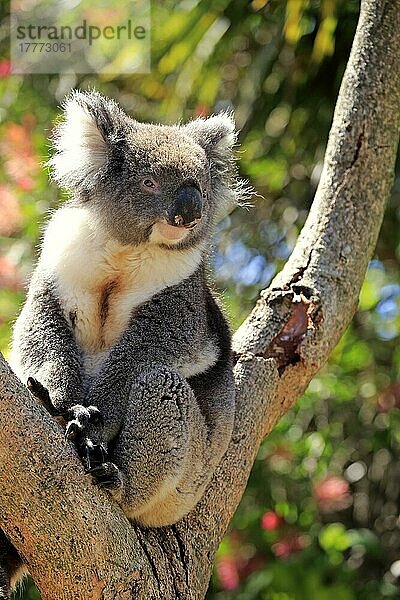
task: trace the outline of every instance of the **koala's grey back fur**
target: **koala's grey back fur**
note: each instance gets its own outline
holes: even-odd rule
[[[205,264],[215,223],[246,191],[236,177],[233,149],[236,138],[231,116],[221,115],[192,121],[186,125],[165,126],[139,123],[128,117],[116,104],[97,93],[72,93],[65,105],[65,119],[55,134],[56,153],[50,162],[55,180],[72,193],[71,199],[54,214],[46,230],[40,260],[31,281],[27,300],[14,329],[13,366],[21,378],[33,377],[48,389],[53,406],[64,412],[77,405],[98,407],[104,418],[104,426],[91,424],[85,433],[91,444],[101,444],[108,449],[107,462],[101,465],[102,483],[109,487],[129,518],[149,527],[172,524],[189,512],[201,498],[230,440],[234,417],[234,389],[229,329],[205,277]],[[12,574],[4,559],[3,572]]]

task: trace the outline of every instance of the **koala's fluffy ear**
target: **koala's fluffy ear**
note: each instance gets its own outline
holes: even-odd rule
[[[71,190],[82,188],[90,188],[96,176],[106,164],[122,123],[127,117],[115,102],[105,98],[96,91],[88,92],[74,91],[68,96],[63,104],[64,112],[64,120],[56,126],[52,139],[56,152],[47,164],[51,167],[53,177],[61,186]]]
[[[222,113],[206,118],[199,118],[192,121],[185,125],[186,132],[203,148],[210,159],[221,176],[231,167],[234,159],[233,154],[233,148],[237,140],[237,136],[233,114],[229,113]]]
[[[206,118],[198,118],[184,126],[185,132],[193,138],[199,145],[203,147],[210,161],[210,169],[216,204],[216,221],[220,220],[234,209],[240,202],[240,190],[242,186],[236,175],[236,162],[234,152],[237,136],[234,119],[232,113],[222,113]]]

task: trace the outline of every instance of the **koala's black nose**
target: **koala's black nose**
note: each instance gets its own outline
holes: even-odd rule
[[[201,218],[202,214],[202,196],[200,190],[196,187],[192,185],[186,185],[177,190],[174,203],[169,212],[168,218],[169,224],[179,227],[193,228]]]

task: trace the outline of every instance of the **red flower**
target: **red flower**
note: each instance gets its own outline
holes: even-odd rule
[[[34,184],[32,179],[28,177],[22,177],[16,180],[16,182],[18,188],[24,191],[29,191],[33,189],[34,188]]]
[[[11,73],[11,62],[8,60],[5,59],[0,61],[0,78],[4,78],[8,77]]]
[[[386,388],[380,392],[377,398],[377,408],[379,412],[383,412],[385,413],[395,407],[399,408],[400,404],[400,383],[394,383]]]
[[[264,556],[260,554],[255,554],[248,559],[243,562],[242,566],[239,562],[238,568],[239,576],[240,580],[243,580],[253,573],[265,568],[266,561]]]
[[[261,517],[261,526],[264,530],[271,531],[278,529],[283,523],[283,519],[277,515],[274,511],[268,511]]]
[[[217,560],[216,568],[218,577],[222,588],[228,591],[234,590],[238,588],[240,583],[238,570],[235,558],[231,556],[223,556]]]
[[[341,510],[348,507],[351,503],[351,498],[349,485],[347,481],[341,477],[337,476],[328,476],[314,486],[314,496],[320,508],[326,511]]]
[[[18,200],[11,189],[7,186],[0,184],[0,235],[9,235],[18,229],[22,222],[22,214]]]
[[[282,538],[272,546],[272,550],[278,558],[286,558],[304,549],[309,543],[309,539],[307,535],[296,533],[291,533],[286,536]]]
[[[2,258],[0,255],[0,289],[7,289],[12,291],[16,291],[23,288],[21,278],[15,263],[10,261],[7,257],[3,256]]]
[[[30,190],[34,188],[34,178],[39,171],[39,160],[35,152],[32,136],[32,132],[34,125],[34,115],[26,114],[21,124],[11,122],[6,125],[2,132],[2,138],[0,141],[0,152],[4,160],[3,162],[6,173],[11,178],[24,190]]]

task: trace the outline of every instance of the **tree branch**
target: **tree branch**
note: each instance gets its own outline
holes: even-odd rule
[[[235,428],[230,446],[203,499],[192,513],[175,526],[154,530],[144,530],[130,524],[106,495],[90,485],[70,444],[65,445],[60,428],[33,399],[0,360],[0,478],[2,482],[0,524],[25,560],[44,598],[77,599],[136,598],[154,600],[203,598],[207,589],[216,550],[243,493],[260,442],[305,390],[311,378],[324,363],[353,316],[366,269],[373,252],[391,187],[399,135],[400,93],[400,0],[363,0],[357,32],[337,103],[320,183],[310,214],[288,263],[269,288],[262,292],[254,310],[235,335],[237,398]]]

